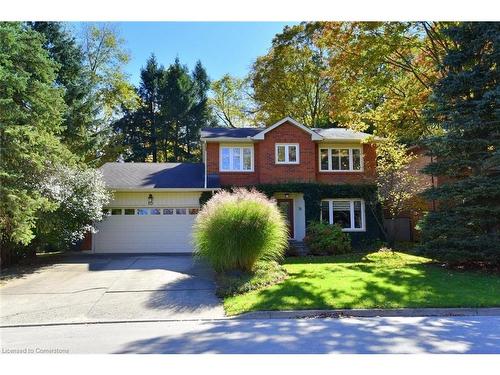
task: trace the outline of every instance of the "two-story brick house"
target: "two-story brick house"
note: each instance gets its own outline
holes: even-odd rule
[[[288,117],[266,128],[210,128],[202,130],[201,137],[203,158],[202,163],[107,163],[101,168],[106,184],[114,192],[114,198],[109,207],[108,216],[98,226],[98,232],[86,244],[86,248],[98,252],[192,252],[190,240],[191,229],[204,192],[212,192],[221,188],[241,186],[263,188],[274,197],[288,219],[291,238],[300,242],[306,234],[306,223],[310,220],[321,220],[342,225],[343,229],[362,239],[370,232],[379,234],[374,215],[365,198],[374,182],[376,157],[374,144],[364,142],[369,135],[341,128],[311,129]]]

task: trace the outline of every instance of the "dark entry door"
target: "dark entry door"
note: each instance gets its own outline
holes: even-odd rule
[[[294,238],[294,230],[293,209],[293,199],[277,199],[277,203],[280,210],[281,210],[285,217],[287,221],[289,229],[289,234],[290,238]]]

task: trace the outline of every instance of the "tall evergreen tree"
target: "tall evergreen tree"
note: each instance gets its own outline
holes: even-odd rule
[[[194,153],[199,147],[200,131],[202,127],[206,126],[213,121],[208,103],[208,98],[207,94],[210,88],[210,81],[206,71],[201,62],[202,61],[197,61],[192,75],[195,103],[190,112],[190,118],[186,128],[186,146],[187,158],[191,159],[195,156]]]
[[[76,154],[85,160],[93,160],[96,152],[93,131],[95,124],[94,120],[97,110],[89,83],[89,76],[85,69],[83,61],[83,53],[81,47],[70,32],[60,22],[33,22],[28,25],[44,36],[43,48],[47,50],[51,59],[59,65],[55,81],[57,85],[64,88],[64,99],[67,109],[64,115],[64,129],[61,134],[63,142]]]
[[[188,120],[189,113],[194,103],[194,95],[193,84],[187,66],[181,64],[177,57],[175,61],[168,69],[165,76],[165,83],[162,89],[162,98],[161,109],[163,125],[163,149],[166,160],[181,161],[184,155],[183,144],[184,146],[186,124]],[[171,154],[168,149],[171,146]]]
[[[444,67],[449,73],[434,86],[431,107],[430,120],[442,124],[446,134],[428,140],[427,145],[437,161],[426,168],[426,172],[442,179],[445,183],[427,192],[428,197],[438,202],[438,210],[427,215],[422,224],[423,252],[436,258],[459,263],[481,261],[500,263],[500,91],[498,66],[500,62],[500,23],[463,23],[446,28],[445,32],[454,43],[444,60]]]
[[[138,90],[143,106],[138,112],[146,113],[146,122],[149,132],[149,141],[153,162],[158,162],[158,117],[160,106],[160,91],[165,72],[163,66],[159,66],[153,53],[146,62],[146,66],[141,71],[141,82]]]

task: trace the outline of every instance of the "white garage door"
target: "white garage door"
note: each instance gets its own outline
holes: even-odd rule
[[[162,207],[164,208],[114,208],[109,211],[109,215],[101,222],[97,224],[97,232],[93,237],[93,248],[95,253],[191,253],[193,248],[192,243],[192,228],[198,209],[191,208]]]

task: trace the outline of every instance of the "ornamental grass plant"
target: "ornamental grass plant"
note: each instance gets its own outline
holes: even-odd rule
[[[194,227],[194,242],[196,255],[207,260],[217,272],[238,271],[251,272],[257,261],[279,261],[283,258],[288,240],[288,231],[286,222],[274,200],[257,191],[240,188],[232,192],[221,191],[214,195],[203,207],[197,217]]]

